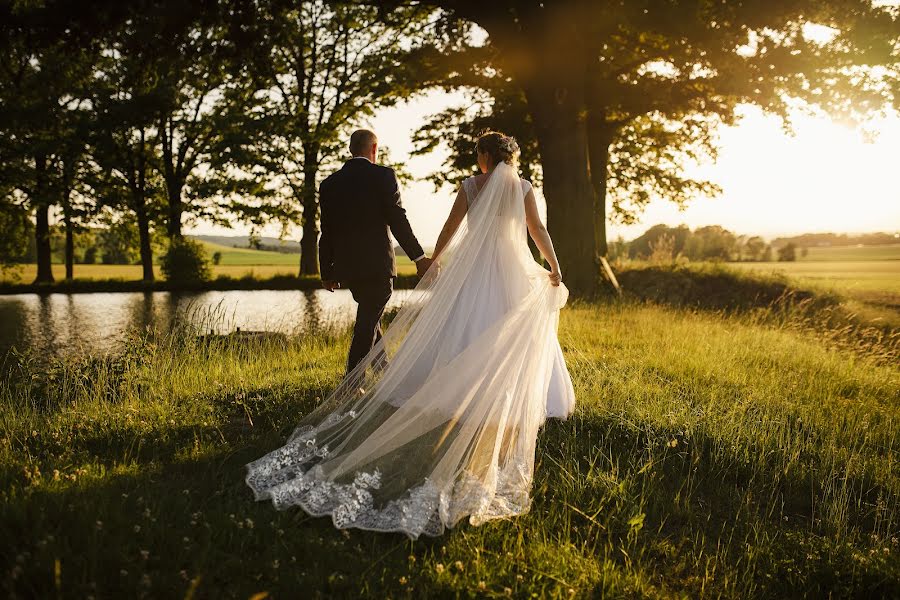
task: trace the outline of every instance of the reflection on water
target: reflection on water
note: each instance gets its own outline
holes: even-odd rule
[[[66,294],[0,296],[0,357],[12,348],[35,351],[38,355],[95,353],[115,350],[129,330],[153,329],[166,332],[176,324],[187,322],[203,326],[206,332],[225,333],[238,329],[290,333],[301,333],[332,325],[346,325],[354,318],[356,305],[348,291],[254,291],[217,291],[194,293],[166,292]],[[416,292],[408,290],[394,291],[389,308],[396,308]]]

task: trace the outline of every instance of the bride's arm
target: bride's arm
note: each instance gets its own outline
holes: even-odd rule
[[[539,215],[533,190],[529,190],[525,198],[525,204],[526,222],[529,233],[535,244],[543,256],[551,266],[551,270],[550,279],[554,286],[559,285],[561,278],[559,263],[549,234]]]
[[[449,242],[461,223],[467,212],[467,201],[466,194],[462,186],[461,186],[447,219],[438,237],[433,255],[431,260],[437,260],[439,256]]]

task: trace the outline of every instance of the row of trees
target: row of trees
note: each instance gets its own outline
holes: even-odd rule
[[[686,0],[609,2],[514,0],[495,2],[448,0],[369,2],[258,0],[253,2],[145,0],[133,4],[101,0],[89,12],[70,0],[46,0],[40,3],[6,1],[0,10],[5,35],[0,76],[1,192],[6,201],[33,214],[40,280],[50,280],[48,234],[50,207],[58,207],[69,230],[105,209],[137,223],[146,278],[152,278],[151,230],[158,227],[175,243],[186,220],[303,223],[301,272],[316,273],[317,178],[341,153],[348,128],[373,111],[433,86],[471,90],[472,105],[438,114],[417,134],[420,153],[445,143],[455,151],[435,182],[456,180],[472,171],[472,140],[482,126],[503,129],[521,140],[525,176],[541,180],[548,205],[548,223],[572,290],[590,294],[598,283],[598,258],[608,252],[605,226],[609,217],[630,223],[650,199],[660,197],[682,204],[719,191],[712,183],[683,176],[685,163],[716,154],[716,127],[734,122],[736,106],[749,103],[786,118],[799,105],[860,119],[897,101],[900,28],[897,9],[863,0],[723,1],[714,3]],[[480,25],[490,35],[483,46],[468,45],[471,24]]]
[[[36,3],[4,2],[0,8],[4,36],[0,68],[0,186],[3,203],[2,237],[19,241],[1,250],[8,261],[23,255],[23,216],[31,216],[39,282],[52,281],[51,214],[60,214],[66,234],[66,276],[72,278],[77,231],[105,222],[136,228],[144,280],[153,280],[154,235],[164,234],[172,248],[184,246],[182,228],[198,218],[226,225],[241,221],[255,227],[270,223],[303,223],[301,274],[318,273],[317,177],[345,153],[347,129],[380,107],[390,105],[428,86],[435,71],[421,66],[451,52],[461,37],[434,17],[434,8],[400,7],[386,13],[373,6],[312,1],[303,3],[150,0],[136,3],[97,2],[89,12],[65,0]]]
[[[687,225],[672,227],[662,224],[651,227],[642,235],[629,242],[613,242],[614,251],[617,256],[654,261],[668,262],[681,256],[692,261],[772,261],[776,256],[778,261],[794,261],[797,256],[797,246],[791,242],[780,244],[769,244],[760,236],[738,235],[718,225],[699,227],[692,231]],[[804,246],[800,251],[801,255],[807,250]]]

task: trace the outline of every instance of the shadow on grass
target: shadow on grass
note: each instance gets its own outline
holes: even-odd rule
[[[13,542],[3,558],[4,586],[13,596],[52,597],[56,592],[53,572],[59,559],[61,596],[133,597],[144,591],[148,597],[183,597],[196,580],[195,597],[247,597],[264,590],[276,596],[447,596],[474,591],[475,581],[441,579],[423,565],[428,561],[470,561],[471,555],[442,554],[444,545],[454,541],[469,554],[473,546],[504,564],[494,584],[526,592],[517,579],[530,565],[503,556],[511,543],[575,546],[589,560],[614,562],[622,573],[639,571],[665,589],[705,594],[742,577],[764,597],[813,596],[900,597],[897,557],[860,562],[856,557],[866,546],[817,522],[810,499],[823,495],[823,482],[796,469],[781,473],[778,450],[752,445],[738,448],[701,430],[686,438],[678,429],[635,426],[613,415],[580,415],[565,422],[549,420],[540,437],[532,513],[521,518],[474,528],[464,523],[440,538],[411,542],[401,535],[335,530],[329,518],[309,518],[299,508],[278,512],[268,503],[255,503],[243,480],[245,464],[281,445],[298,417],[316,402],[314,390],[296,399],[262,389],[250,393],[253,428],[243,422],[245,408],[222,396],[213,401],[222,407],[225,425],[207,428],[184,425],[146,433],[137,445],[131,434],[106,433],[75,441],[77,461],[101,465],[72,483],[46,481],[36,486],[8,485],[0,515],[0,537]],[[895,508],[898,500],[872,480],[856,479],[847,483],[850,490],[867,490],[853,501],[865,505],[879,495]],[[847,525],[864,532],[872,529],[871,514],[848,512]],[[705,583],[697,578],[713,559],[718,570]],[[593,594],[609,593],[608,583],[597,583]]]
[[[877,507],[893,507],[887,523],[896,535],[900,497],[870,477],[843,476],[848,496],[835,498],[833,477],[840,476],[841,465],[828,467],[814,454],[802,456],[802,468],[782,469],[785,459],[780,449],[750,442],[739,448],[700,429],[687,437],[677,428],[636,427],[611,415],[579,415],[569,423],[549,422],[542,433],[538,454],[540,464],[535,477],[535,512],[556,514],[554,518],[566,523],[570,542],[615,559],[623,565],[638,561],[671,589],[695,595],[708,594],[718,586],[696,579],[710,564],[710,559],[725,580],[746,577],[745,592],[755,585],[757,597],[900,597],[900,565],[895,544],[889,556],[880,545],[876,555],[871,555],[870,532],[885,529],[883,514],[879,522]],[[826,496],[847,506],[839,532],[822,518]],[[817,435],[798,420],[793,420],[791,435]],[[568,515],[557,512],[560,506],[569,506]]]

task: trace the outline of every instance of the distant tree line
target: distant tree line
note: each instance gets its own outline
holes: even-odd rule
[[[806,248],[824,246],[847,246],[856,245],[871,246],[900,244],[900,233],[875,232],[877,233],[852,234],[826,233],[810,233],[787,237],[777,237],[771,243],[776,246],[783,246],[791,243],[798,247]]]
[[[669,262],[681,258],[693,261],[723,261],[742,262],[795,261],[800,256],[806,256],[809,247],[827,245],[881,245],[899,242],[893,233],[877,233],[854,235],[828,233],[806,234],[790,237],[779,237],[768,243],[760,236],[738,235],[718,225],[699,227],[693,230],[684,224],[674,227],[661,224],[650,227],[646,232],[629,242],[619,240],[611,243],[611,257],[665,262]]]

